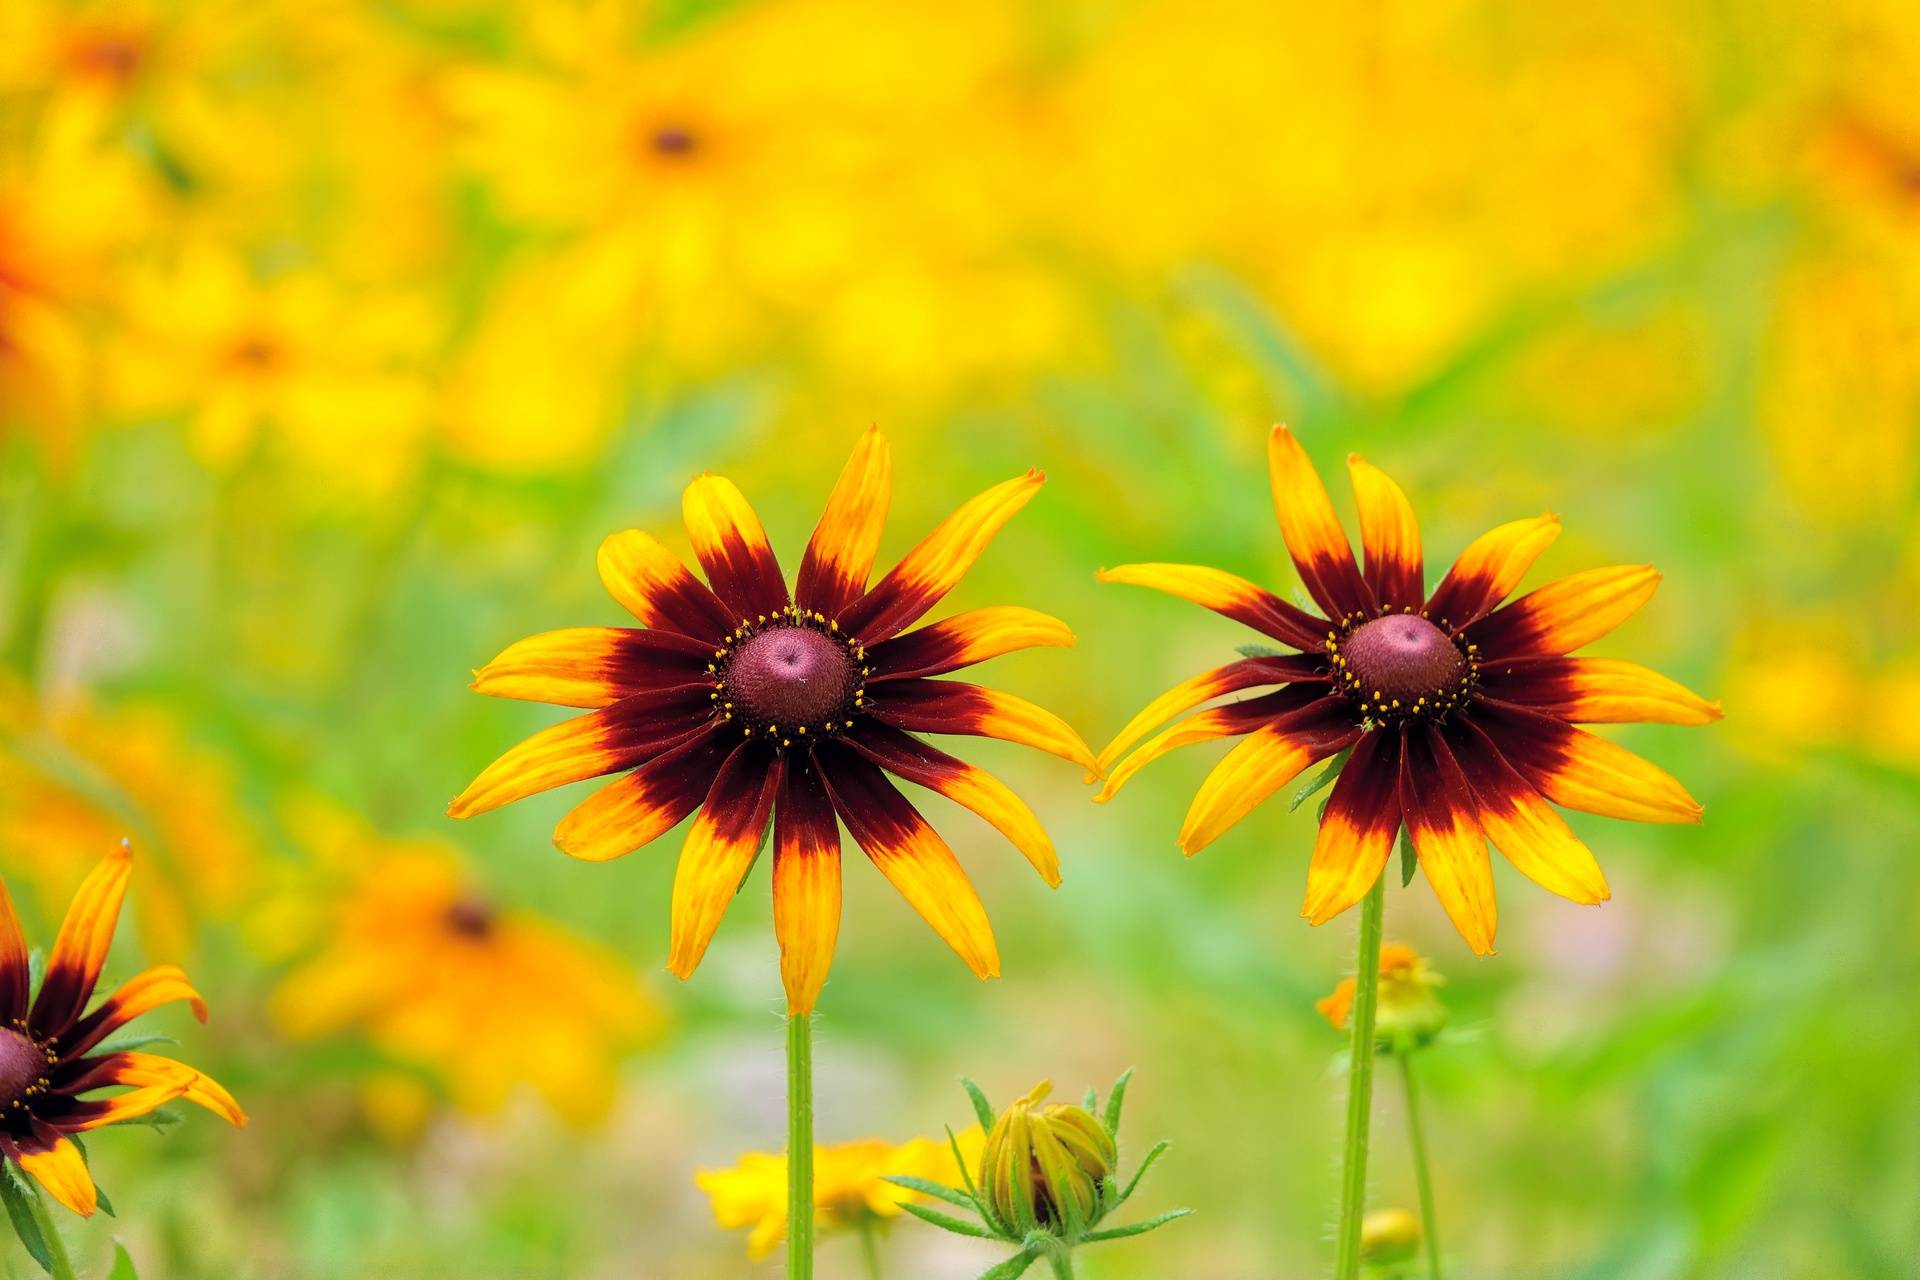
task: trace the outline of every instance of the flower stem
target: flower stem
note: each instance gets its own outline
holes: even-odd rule
[[[812,1280],[814,1215],[813,1194],[813,1122],[811,1022],[809,1015],[789,1016],[787,1028],[788,1132],[788,1196],[787,1275],[790,1280]]]
[[[1429,1280],[1441,1280],[1441,1268],[1430,1170],[1412,1054],[1403,1051],[1399,1056],[1405,1092],[1407,1121],[1420,1207],[1422,1231],[1427,1255]]]
[[[1359,1271],[1361,1223],[1366,1203],[1368,1142],[1375,1047],[1374,1043],[1385,884],[1384,871],[1362,904],[1352,1015],[1348,1103],[1342,1192],[1336,1255],[1336,1280],[1356,1280]]]
[[[1056,1247],[1048,1249],[1048,1256],[1055,1280],[1074,1280],[1074,1271],[1071,1258],[1071,1251],[1064,1247]]]
[[[54,1222],[44,1193],[36,1181],[33,1185],[33,1195],[30,1205],[33,1216],[48,1250],[51,1267],[50,1280],[76,1280],[76,1274],[62,1239]]]
[[[862,1221],[861,1232],[863,1256],[869,1280],[884,1280],[877,1234],[871,1218]]]

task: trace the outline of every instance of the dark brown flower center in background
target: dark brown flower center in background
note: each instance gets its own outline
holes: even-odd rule
[[[744,638],[728,654],[721,672],[724,709],[750,732],[773,731],[788,737],[801,733],[818,733],[841,727],[858,703],[861,687],[861,671],[846,641],[808,625],[775,625]]]
[[[650,138],[651,149],[658,155],[670,159],[681,159],[691,157],[699,148],[699,138],[690,130],[682,125],[662,125],[654,130]]]
[[[24,1104],[28,1098],[45,1091],[49,1063],[46,1051],[20,1030],[9,1028],[0,1031],[0,1107],[16,1109]]]
[[[1334,664],[1343,688],[1373,717],[1393,720],[1415,715],[1442,715],[1457,705],[1471,684],[1472,666],[1467,656],[1441,628],[1414,613],[1384,616],[1361,624],[1334,645]]]
[[[489,903],[473,897],[465,897],[456,900],[446,908],[445,919],[447,927],[459,936],[475,939],[487,938],[492,932],[494,925],[494,911]]]

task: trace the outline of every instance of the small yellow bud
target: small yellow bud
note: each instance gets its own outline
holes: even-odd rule
[[[1039,1227],[1052,1231],[1084,1227],[1101,1213],[1102,1183],[1114,1174],[1118,1154],[1114,1140],[1102,1123],[1080,1106],[1065,1104],[1041,1105],[1052,1090],[1045,1080],[1001,1113],[987,1138],[981,1161],[979,1187],[993,1213],[1017,1234]]]
[[[1407,1210],[1396,1208],[1387,1208],[1371,1212],[1364,1217],[1361,1227],[1361,1258],[1371,1264],[1390,1265],[1411,1261],[1416,1255],[1423,1239],[1419,1219]]]
[[[1380,961],[1379,998],[1375,1021],[1377,1047],[1383,1051],[1422,1047],[1431,1042],[1445,1025],[1447,1012],[1436,993],[1446,980],[1410,947],[1390,943],[1382,948]],[[1345,1030],[1350,1025],[1355,986],[1353,977],[1342,979],[1333,992],[1316,1003],[1316,1008],[1336,1029]]]

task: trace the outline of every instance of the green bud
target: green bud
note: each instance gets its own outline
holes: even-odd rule
[[[1102,1183],[1116,1172],[1117,1152],[1115,1141],[1102,1123],[1081,1106],[1065,1104],[1041,1105],[1051,1092],[1051,1083],[1044,1081],[1001,1113],[987,1137],[981,1160],[979,1189],[991,1212],[1016,1236],[1037,1229],[1074,1236],[1088,1227],[1102,1214]]]

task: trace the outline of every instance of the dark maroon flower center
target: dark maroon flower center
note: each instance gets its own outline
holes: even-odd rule
[[[736,642],[726,654],[720,669],[721,706],[725,717],[741,722],[746,733],[766,732],[784,745],[796,736],[825,733],[843,728],[862,700],[864,671],[847,640],[813,625],[780,623],[757,631]]]
[[[53,1061],[49,1052],[20,1029],[0,1029],[0,1104],[11,1110],[22,1110],[31,1098],[45,1092],[47,1087],[47,1072]]]
[[[1459,704],[1472,684],[1473,667],[1467,656],[1445,631],[1424,617],[1413,614],[1391,614],[1361,624],[1332,645],[1334,666],[1343,688],[1372,717],[1394,721],[1412,716],[1441,716]]]
[[[669,159],[680,159],[689,157],[699,148],[699,139],[691,130],[683,126],[669,124],[656,128],[650,138],[650,146],[656,154]]]
[[[447,907],[444,918],[447,926],[456,935],[476,940],[488,937],[492,932],[494,925],[494,913],[491,905],[477,898],[465,897],[456,900]]]

